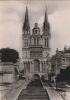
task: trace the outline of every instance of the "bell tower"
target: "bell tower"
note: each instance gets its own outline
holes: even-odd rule
[[[45,16],[43,24],[43,46],[44,48],[48,48],[49,50],[50,46],[50,42],[49,44],[50,40],[50,35],[51,37],[50,30],[50,25],[48,21],[47,11],[45,11]]]
[[[22,32],[23,30],[24,34],[30,34],[30,28],[29,19],[28,12],[28,8],[26,7],[25,17],[23,27],[22,28]]]
[[[24,22],[22,29],[22,41],[23,45],[22,43],[23,49],[22,47],[23,54],[24,59],[25,58],[29,57],[29,51],[30,39],[30,28],[29,19],[28,12],[28,8],[26,7],[25,17]]]
[[[35,26],[32,31],[33,31],[33,35],[40,35],[40,28],[38,27],[38,23],[35,23]]]
[[[50,40],[51,36],[50,29],[50,25],[48,21],[48,19],[47,10],[45,11],[45,15],[44,19],[42,33],[43,31],[42,38],[42,42],[44,50],[43,53],[44,58],[45,57],[49,56],[50,52]]]
[[[30,33],[30,28],[29,19],[28,12],[28,8],[26,7],[25,17],[24,22],[22,29],[22,34],[23,32],[22,36],[23,40],[23,48],[28,48],[29,47],[30,39],[29,41]]]

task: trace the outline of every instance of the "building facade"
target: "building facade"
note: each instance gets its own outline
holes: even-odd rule
[[[22,49],[23,53],[23,58],[22,56],[23,61],[24,71],[25,75],[29,77],[32,77],[33,74],[39,74],[41,77],[41,75],[45,75],[46,73],[47,77],[50,70],[50,48],[51,50],[50,45],[50,40],[51,36],[50,31],[50,26],[48,20],[47,12],[45,10],[45,16],[42,29],[42,34],[41,32],[39,26],[38,28],[38,24],[36,21],[34,28],[31,30],[29,22],[28,10],[27,6],[26,8],[25,17],[23,26],[22,31],[22,35],[23,45]]]
[[[64,47],[64,50],[60,51],[58,50],[57,48],[56,53],[53,57],[52,55],[51,62],[51,72],[56,75],[59,74],[61,69],[65,69],[70,66],[70,47],[68,48]]]
[[[17,73],[17,72],[19,68],[18,69],[18,64],[16,62],[16,64],[9,62],[0,62],[0,83],[13,83],[17,81],[18,80]]]

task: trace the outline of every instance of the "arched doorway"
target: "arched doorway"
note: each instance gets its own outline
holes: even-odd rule
[[[34,74],[32,78],[35,79],[41,80],[40,79],[40,78],[39,74]]]
[[[40,61],[36,59],[34,61],[34,72],[40,72]]]

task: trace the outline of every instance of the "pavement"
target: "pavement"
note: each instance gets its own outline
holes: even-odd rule
[[[58,88],[57,92],[60,94],[63,99],[64,100],[70,100],[70,85],[66,85],[66,87],[62,88]],[[52,89],[53,87],[55,91],[56,89],[55,84],[54,86],[53,84]]]
[[[25,89],[28,83],[28,82],[24,80],[20,80],[15,83],[7,87],[6,86],[2,86],[2,88],[0,90],[0,100],[16,100],[17,99],[19,95],[23,88],[24,89]],[[0,87],[1,87],[1,86],[0,85]]]
[[[64,100],[64,99],[54,88],[50,87],[44,87],[48,93],[50,100]]]

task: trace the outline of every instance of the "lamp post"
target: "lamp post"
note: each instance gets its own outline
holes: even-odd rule
[[[57,91],[57,89],[58,83],[57,85],[58,81],[56,76],[55,81],[55,86]]]
[[[57,89],[57,79],[56,81],[56,91]]]

